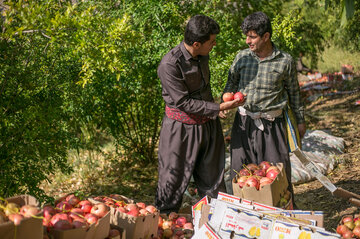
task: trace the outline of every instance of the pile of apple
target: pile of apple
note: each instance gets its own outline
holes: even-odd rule
[[[90,225],[94,223],[96,224],[100,218],[104,217],[109,211],[109,207],[105,204],[100,202],[96,204],[94,204],[88,200],[81,200],[76,196],[74,194],[70,194],[60,201],[55,206],[47,205],[43,207],[43,226],[47,228],[48,232],[52,229],[63,230],[67,230],[75,228],[81,228],[88,229]]]
[[[38,207],[30,205],[25,205],[21,206],[15,203],[5,201],[5,203],[4,204],[0,204],[0,224],[5,222],[12,221],[15,225],[19,225],[24,218],[37,217],[37,213],[38,215],[40,213],[40,209]]]
[[[114,194],[113,194],[109,196],[98,196],[93,199],[100,202],[102,202],[107,205],[122,213],[125,213],[131,216],[137,217],[141,216],[145,216],[151,214],[153,214],[158,211],[155,206],[151,205],[148,205],[143,202],[139,202],[135,203],[129,202],[120,195]]]
[[[352,215],[348,215],[343,217],[340,223],[337,227],[336,232],[342,236],[342,238],[346,239],[347,238],[360,238],[360,216],[354,217]]]
[[[267,161],[263,161],[258,165],[252,163],[247,165],[243,165],[244,168],[237,172],[237,177],[236,179],[238,184],[240,188],[247,187],[254,187],[258,190],[261,190],[262,186],[272,183],[280,172],[280,170],[277,166],[273,165]]]
[[[188,221],[187,221],[186,217],[180,215],[175,212],[171,212],[168,216],[169,217],[161,216],[161,214],[159,218],[158,229],[158,237],[152,238],[155,239],[166,239],[164,238],[179,239],[190,238],[192,237],[194,232],[193,231],[194,228],[192,222]]]

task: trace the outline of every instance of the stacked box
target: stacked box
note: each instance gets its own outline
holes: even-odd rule
[[[11,221],[0,224],[0,239],[28,239],[30,238],[35,239],[43,239],[43,227],[41,218],[24,218],[18,226],[16,226]],[[20,207],[24,205],[29,205],[38,206],[38,202],[33,196],[27,195],[20,195],[9,198],[5,199],[6,201],[18,204]],[[41,211],[37,216],[41,216]]]

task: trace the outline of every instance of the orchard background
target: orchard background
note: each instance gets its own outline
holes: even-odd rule
[[[263,11],[273,19],[273,41],[282,49],[297,57],[301,51],[306,55],[305,63],[323,73],[339,71],[342,64],[352,64],[356,72],[360,71],[360,10],[360,0],[272,0],[268,1],[218,0],[177,1],[173,0],[114,0],[102,1],[82,0],[30,0],[6,1],[0,0],[1,22],[0,47],[0,197],[7,197],[27,192],[43,201],[51,201],[62,193],[75,192],[81,195],[116,193],[151,203],[154,198],[157,176],[157,145],[164,106],[161,96],[161,88],[156,69],[163,55],[182,40],[187,19],[196,14],[206,14],[215,19],[221,27],[216,46],[211,53],[212,90],[218,100],[226,81],[228,69],[238,51],[247,47],[240,26],[244,17],[255,11]],[[359,123],[356,119],[359,115],[359,106],[354,106],[353,101],[359,98],[360,81],[357,75],[352,82],[345,84],[341,90],[355,90],[354,94],[320,99],[306,106],[309,112],[318,116],[306,119],[310,129],[330,129],[337,136],[345,138],[349,143],[340,165],[355,167],[359,154]],[[314,190],[306,184],[297,186],[303,209],[309,209],[315,205],[301,197],[301,191]],[[224,131],[231,127],[231,120],[223,121]],[[325,197],[332,197],[328,192],[324,192]],[[325,210],[320,204],[317,210]],[[340,116],[349,118],[338,120]]]

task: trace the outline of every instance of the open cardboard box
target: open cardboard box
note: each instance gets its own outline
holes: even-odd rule
[[[141,216],[135,217],[119,211],[114,207],[110,207],[110,224],[124,229],[126,232],[126,239],[145,239],[157,236],[158,225],[159,217],[159,212],[155,212],[154,214],[150,214],[145,216]],[[120,195],[126,203],[135,203],[133,200],[121,195]],[[89,199],[93,202],[96,202],[96,197]]]
[[[49,231],[49,235],[51,235],[53,239],[72,239],[76,238],[83,239],[103,239],[107,237],[109,233],[110,227],[110,212],[108,212],[104,217],[100,218],[96,224],[91,224],[89,228],[87,230],[83,228],[78,228],[67,230],[58,230],[52,229]]]
[[[284,167],[282,163],[277,163],[276,165],[280,170],[280,172],[272,183],[267,185],[262,186],[258,191],[255,187],[246,187],[240,188],[236,181],[237,177],[233,178],[232,182],[233,194],[238,197],[246,199],[251,200],[264,204],[272,206],[278,206],[281,198],[286,192],[288,187],[288,183]]]
[[[136,217],[120,212],[114,208],[111,208],[110,211],[111,216],[110,219],[110,223],[125,229],[126,231],[127,239],[145,239],[157,236],[159,216],[159,212],[155,212],[154,214],[150,214],[145,216],[140,216]]]
[[[42,218],[26,218],[21,221],[20,225],[15,226],[13,222],[7,222],[0,224],[0,238],[3,239],[30,239],[28,238],[35,239],[43,239],[43,233]],[[27,195],[20,195],[9,198],[5,199],[6,201],[18,204],[20,207],[24,205],[28,205],[39,206],[38,201],[33,196]],[[41,216],[42,212],[37,215]]]
[[[51,228],[49,232],[48,233],[52,239],[73,239],[77,238],[86,239],[103,239],[107,237],[109,233],[110,227],[110,210],[104,217],[100,218],[96,224],[91,224],[88,229],[80,228],[76,228],[68,230],[58,230]],[[55,205],[65,199],[65,198],[72,193],[68,194],[55,200]],[[94,204],[98,203],[99,202],[89,200]]]

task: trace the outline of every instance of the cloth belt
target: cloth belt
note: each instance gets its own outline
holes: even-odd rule
[[[263,118],[270,121],[274,121],[276,117],[282,115],[282,109],[264,112],[253,112],[249,111],[243,107],[241,106],[239,106],[239,113],[242,115],[247,115],[251,117],[254,121],[255,125],[262,131],[264,130],[264,126],[262,122],[261,118]]]
[[[165,112],[168,118],[187,124],[203,124],[211,120],[209,118],[205,116],[186,113],[185,112],[175,108],[171,108],[167,106],[165,108]]]

